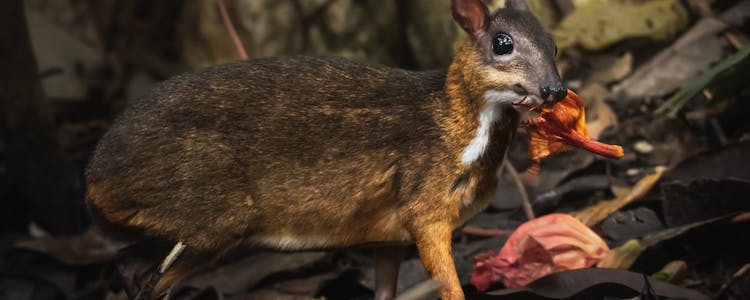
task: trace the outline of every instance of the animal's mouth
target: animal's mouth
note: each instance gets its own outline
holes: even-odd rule
[[[515,108],[521,113],[521,124],[524,125],[535,124],[540,113],[547,107],[546,103],[542,101],[540,97],[533,95],[528,94],[520,97],[518,101],[512,103]]]

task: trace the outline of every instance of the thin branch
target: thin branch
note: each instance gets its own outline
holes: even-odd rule
[[[733,284],[741,277],[747,273],[750,268],[750,263],[749,263],[747,264],[746,264],[733,274],[731,278],[722,285],[719,290],[715,293],[714,298],[715,299],[719,299],[726,291],[729,287]]]
[[[143,300],[150,299],[154,288],[161,278],[163,274],[167,271],[176,260],[185,248],[185,244],[180,241],[174,246],[170,252],[165,258],[160,265],[158,270],[150,275],[143,287],[142,287],[134,299],[138,300]]]
[[[516,169],[512,166],[510,162],[506,161],[504,164],[505,168],[511,176],[515,184],[520,197],[522,201],[522,207],[526,216],[528,220],[532,220],[535,218],[533,210],[526,190],[522,182]]]
[[[464,226],[461,231],[466,234],[477,236],[491,237],[508,235],[511,233],[509,230],[499,229],[490,229],[482,228],[471,226]]]
[[[226,7],[224,0],[214,0],[217,5],[225,26],[237,50],[239,56],[241,60],[246,60],[249,58],[247,53],[241,40],[240,39],[228,13]]]

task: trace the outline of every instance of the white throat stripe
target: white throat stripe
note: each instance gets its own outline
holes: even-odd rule
[[[491,125],[495,122],[499,120],[501,112],[501,104],[510,103],[517,100],[519,96],[515,93],[510,91],[502,91],[490,90],[484,93],[485,103],[479,114],[479,126],[476,134],[467,147],[464,148],[461,158],[461,162],[466,165],[470,165],[484,154],[489,143]]]

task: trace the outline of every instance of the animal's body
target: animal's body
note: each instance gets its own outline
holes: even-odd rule
[[[103,225],[142,238],[185,242],[190,253],[182,264],[191,265],[189,258],[213,258],[232,250],[265,248],[280,250],[326,249],[373,243],[415,243],[426,268],[443,286],[441,293],[444,299],[463,298],[450,253],[451,231],[485,207],[497,186],[497,174],[525,107],[536,107],[559,99],[561,86],[552,58],[551,41],[521,3],[508,2],[517,9],[505,9],[491,17],[479,0],[453,0],[453,15],[473,39],[462,48],[447,71],[412,72],[337,58],[288,57],[253,60],[215,67],[170,79],[128,109],[101,140],[87,170],[88,203]],[[386,274],[398,269],[398,257],[378,257],[378,298],[392,297],[396,276]],[[498,53],[496,33],[516,34],[516,49],[538,61],[492,57]]]

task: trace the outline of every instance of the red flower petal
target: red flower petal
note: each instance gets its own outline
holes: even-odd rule
[[[610,158],[619,158],[623,156],[623,150],[620,146],[601,143],[590,139],[587,132],[585,120],[585,112],[582,99],[571,90],[568,90],[568,95],[551,108],[545,110],[538,116],[536,124],[531,124],[526,126],[530,136],[530,156],[537,164],[530,169],[538,171],[538,164],[542,159],[560,152],[567,151],[577,148],[581,148],[590,152]]]
[[[572,216],[565,214],[550,214],[525,223],[518,227],[509,238],[499,253],[492,251],[475,256],[475,269],[472,275],[472,282],[479,291],[483,291],[490,287],[493,283],[501,281],[509,288],[523,286],[539,278],[554,272],[590,267],[605,257],[609,249],[604,241],[585,225]]]

